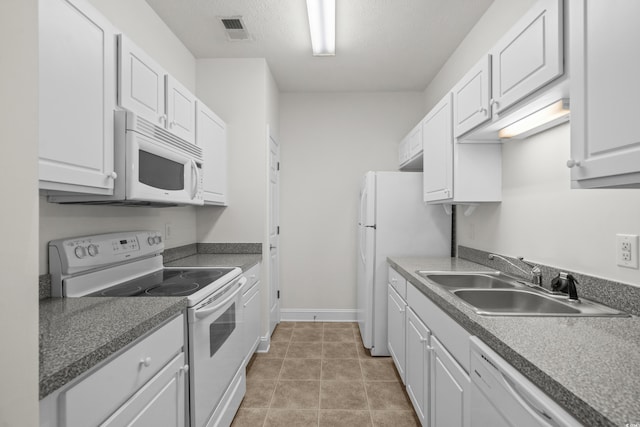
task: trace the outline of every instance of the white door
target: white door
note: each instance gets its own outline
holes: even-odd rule
[[[456,138],[490,119],[490,80],[491,56],[487,55],[466,74],[452,90],[453,95],[454,117],[454,133]]]
[[[431,339],[433,350],[433,360],[431,380],[431,427],[470,427],[470,392],[471,384],[469,376],[436,338],[432,335]]]
[[[227,141],[226,124],[202,102],[197,101],[196,130],[196,143],[203,151],[204,160],[203,171],[203,195],[205,204],[223,205],[227,205]]]
[[[405,380],[405,316],[407,304],[389,283],[387,291],[388,291],[387,306],[388,311],[387,322],[387,346],[398,371],[400,377],[404,384]]]
[[[166,99],[167,129],[177,136],[191,143],[195,143],[195,124],[196,98],[191,92],[179,83],[176,79],[169,75],[166,75]]]
[[[269,256],[269,331],[271,334],[280,320],[279,291],[279,184],[279,147],[278,143],[268,130],[269,156],[269,215],[270,219],[269,224],[269,243],[270,247]]]
[[[411,309],[407,307],[406,316],[406,365],[405,369],[406,383],[406,390],[413,404],[416,413],[422,425],[427,425],[429,421],[429,407],[430,367],[431,353],[429,345],[430,331]]]
[[[110,23],[85,1],[52,0],[39,2],[39,168],[40,188],[45,189],[78,191],[99,194],[113,194],[114,180],[114,123],[113,110],[115,106],[115,35]]]
[[[149,56],[125,36],[121,34],[119,38],[119,69],[118,102],[121,107],[135,113],[158,126],[165,127],[167,117],[165,113],[165,71]]]
[[[453,199],[453,144],[452,113],[452,95],[449,93],[432,109],[423,122],[423,137],[424,155],[423,160],[424,202]]]

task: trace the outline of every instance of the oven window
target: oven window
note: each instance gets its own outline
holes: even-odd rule
[[[225,342],[235,329],[236,325],[236,305],[234,302],[230,307],[211,324],[209,328],[210,338],[209,337],[210,347],[210,357],[214,356],[217,351]]]
[[[151,187],[166,190],[184,190],[184,165],[154,154],[139,149],[139,181]]]

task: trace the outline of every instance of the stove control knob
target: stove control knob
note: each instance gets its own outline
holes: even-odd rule
[[[156,236],[154,240],[156,244],[160,244],[162,242],[162,238],[160,236]]]
[[[76,246],[75,250],[74,250],[76,257],[81,259],[85,257],[86,255],[86,250],[84,247],[80,246]]]
[[[98,253],[98,246],[94,245],[95,244],[90,244],[87,248],[88,253],[91,257],[95,257]]]
[[[154,245],[155,241],[153,236],[149,236],[147,240],[148,244],[150,245]]]

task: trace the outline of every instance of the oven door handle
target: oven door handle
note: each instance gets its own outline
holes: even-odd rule
[[[230,301],[235,298],[237,294],[241,291],[243,286],[247,283],[246,277],[243,277],[238,280],[237,284],[238,286],[236,290],[228,297],[214,306],[206,309],[200,310],[196,310],[195,315],[196,318],[203,318],[218,310],[222,306],[223,306]]]

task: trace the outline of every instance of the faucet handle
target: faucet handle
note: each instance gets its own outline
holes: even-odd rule
[[[519,260],[531,268],[532,268],[532,273],[538,274],[536,273],[541,273],[540,267],[537,265],[525,260],[524,257],[520,256],[518,256],[517,259]]]

